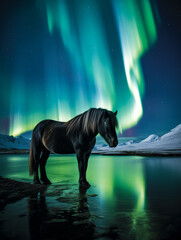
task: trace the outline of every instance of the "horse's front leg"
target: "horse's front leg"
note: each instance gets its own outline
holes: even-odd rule
[[[86,177],[87,164],[90,153],[89,155],[87,154],[86,154],[80,150],[78,150],[76,154],[77,156],[78,163],[79,173],[79,185],[85,187],[90,187],[90,184],[87,182]]]
[[[86,184],[86,185],[90,187],[91,186],[86,179],[86,173],[88,165],[88,161],[90,154],[90,152],[89,152],[85,154],[84,155],[84,177]]]

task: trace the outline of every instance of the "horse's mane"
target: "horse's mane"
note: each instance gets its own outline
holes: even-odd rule
[[[67,135],[71,134],[69,133],[74,133],[78,130],[81,129],[84,133],[88,134],[91,130],[92,133],[95,133],[97,129],[98,123],[99,123],[101,118],[105,112],[109,112],[105,109],[99,108],[92,108],[77,116],[65,123],[65,124],[67,131]],[[117,120],[115,115],[113,114],[111,114],[111,118],[112,117],[115,124],[116,127],[117,125]]]

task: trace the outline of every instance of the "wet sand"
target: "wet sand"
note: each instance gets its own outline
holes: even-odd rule
[[[25,197],[28,197],[32,195],[33,194],[38,194],[38,192],[44,191],[47,187],[48,186],[42,185],[38,185],[32,184],[25,182],[21,182],[6,178],[4,178],[0,177],[0,210],[2,210],[7,204],[15,202]]]

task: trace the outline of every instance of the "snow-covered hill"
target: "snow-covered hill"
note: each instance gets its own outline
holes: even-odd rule
[[[132,142],[130,145],[130,141],[124,144],[118,145],[117,147],[113,148],[109,148],[108,146],[104,147],[97,146],[93,153],[105,154],[126,155],[181,155],[181,124],[179,124],[179,125],[166,134],[160,137],[154,134],[151,135],[144,140],[138,143]]]
[[[96,145],[93,150],[92,153],[101,154],[108,154],[113,155],[111,154],[120,155],[181,155],[181,124],[180,124],[169,132],[164,135],[160,137],[154,134],[151,135],[145,139],[138,143],[132,140],[123,143],[119,143],[117,147],[115,148],[111,148],[108,146],[104,144],[100,145]],[[0,134],[0,149],[25,149],[25,150],[30,148],[30,139],[21,136],[17,137],[9,136]]]
[[[0,134],[0,149],[29,149],[30,147],[30,139],[22,137],[23,136],[17,137],[16,137],[5,135]]]
[[[143,143],[148,143],[153,142],[159,139],[159,137],[157,135],[153,134],[151,135],[145,139],[140,142]]]

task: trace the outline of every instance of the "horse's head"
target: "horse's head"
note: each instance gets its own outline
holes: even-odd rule
[[[102,116],[98,129],[98,131],[100,134],[106,141],[109,145],[111,147],[116,147],[118,143],[118,141],[116,131],[115,129],[117,126],[118,125],[116,116],[117,112],[117,111],[114,113],[110,111],[106,110],[105,111]]]

